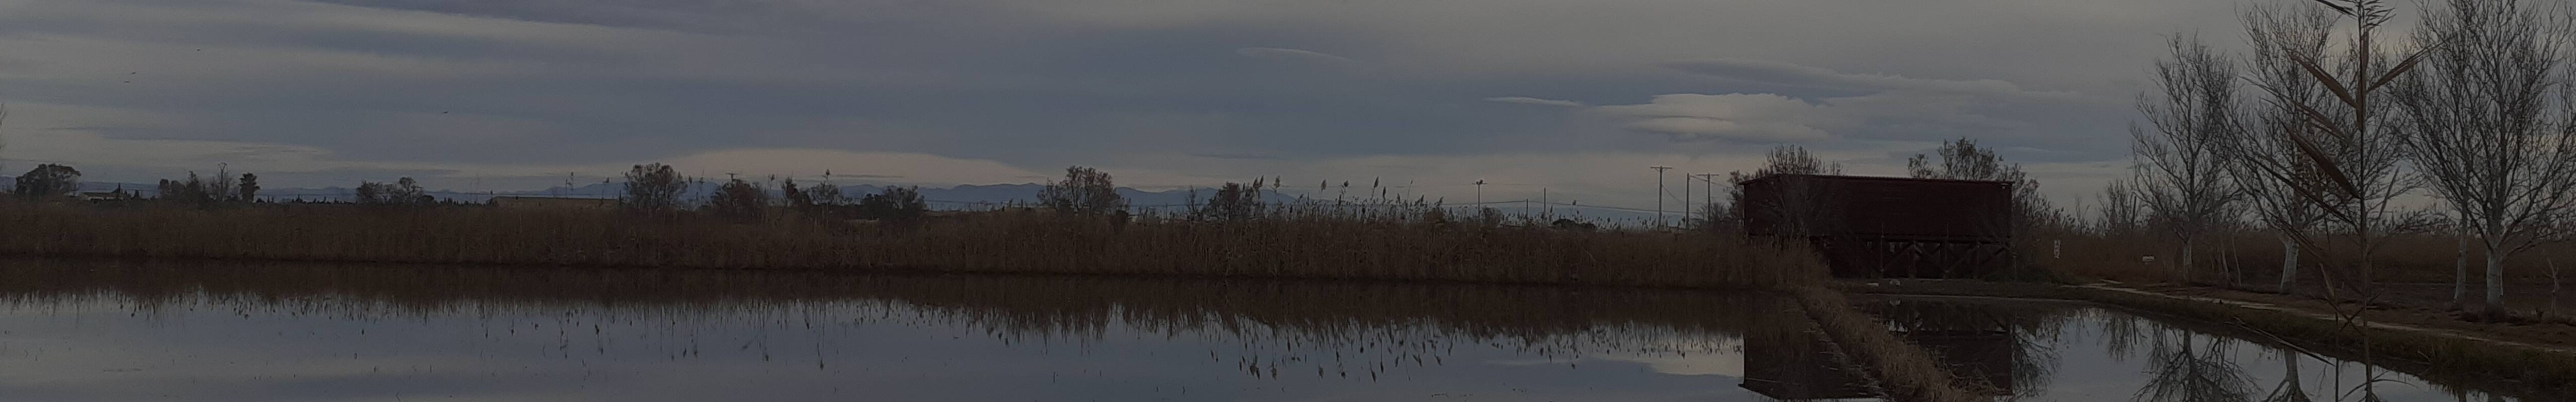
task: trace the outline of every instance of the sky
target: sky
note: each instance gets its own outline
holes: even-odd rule
[[[1484,200],[1551,196],[1639,208],[1656,202],[1656,166],[1671,166],[1666,199],[1679,203],[1683,175],[1749,170],[1776,144],[1799,144],[1859,175],[1902,175],[1904,159],[1955,138],[1974,138],[2030,171],[2051,199],[2068,206],[2126,170],[2135,99],[2167,37],[2195,33],[2223,43],[2241,36],[2235,15],[2252,0],[2102,1],[1602,0],[0,0],[0,101],[7,102],[0,169],[11,176],[38,163],[73,164],[91,181],[140,182],[219,170],[258,173],[269,187],[321,187],[414,176],[429,187],[462,190],[523,190],[606,180],[636,163],[665,162],[692,176],[788,177],[849,183],[945,185],[1044,182],[1072,164],[1102,168],[1126,186],[1158,190],[1277,176],[1298,189],[1325,182],[1409,184],[1415,193],[1465,201],[1481,179]]]

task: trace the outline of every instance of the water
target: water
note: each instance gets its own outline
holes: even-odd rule
[[[1841,372],[1791,300],[1767,294],[1531,287],[1037,277],[881,277],[753,272],[443,268],[439,267],[65,262],[0,260],[0,394],[11,400],[903,400],[1046,401],[1625,400],[1754,401],[1864,397],[1867,387]],[[1947,356],[1944,363],[2007,387],[2021,400],[2125,400],[2159,384],[2221,384],[2196,388],[2263,397],[2289,378],[2279,350],[2254,341],[2076,304],[1935,299],[1861,300],[1857,302]],[[2298,383],[2312,395],[2361,376],[2359,366],[2302,356]],[[2391,401],[2455,401],[2450,386],[2399,375],[2380,389]]]

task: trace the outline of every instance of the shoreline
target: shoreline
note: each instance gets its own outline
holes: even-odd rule
[[[2363,361],[2356,349],[2364,340],[2331,319],[2301,308],[2214,297],[2180,296],[2152,290],[2110,286],[1944,280],[1906,280],[1902,286],[1842,281],[1819,285],[1772,287],[1736,285],[1648,285],[1552,280],[1465,280],[1441,278],[1291,274],[1026,271],[901,267],[795,267],[773,268],[651,266],[598,264],[494,264],[467,262],[396,263],[318,259],[234,258],[192,258],[74,255],[0,254],[0,261],[27,260],[169,263],[381,265],[435,269],[547,270],[748,272],[901,277],[974,277],[1150,279],[1194,281],[1252,280],[1317,283],[1392,284],[1513,287],[1616,291],[1746,291],[1781,294],[1794,298],[1808,317],[1864,375],[1889,391],[1912,396],[1973,395],[1974,384],[1963,384],[1916,345],[1905,342],[1876,325],[1864,325],[1875,318],[1854,309],[1845,299],[1855,297],[1954,297],[1996,301],[2081,303],[2159,318],[2259,342],[2279,343],[2344,360]],[[2374,352],[2370,363],[2430,380],[2539,395],[2570,395],[2576,388],[2576,351],[2565,345],[2500,340],[2477,331],[2425,327],[2373,320],[2367,336]]]
[[[2556,396],[2576,395],[2576,348],[2566,344],[2546,344],[2497,339],[2486,331],[2439,328],[2371,320],[2364,336],[2357,336],[2349,326],[2325,313],[2298,307],[2222,298],[2185,296],[2128,287],[2020,283],[1935,281],[1893,286],[1839,282],[1829,286],[1850,294],[1898,297],[1963,297],[2002,300],[2042,300],[2084,303],[2200,326],[2199,330],[2227,333],[2258,341],[2284,344],[2307,352],[2349,361],[2364,362],[2425,379]]]

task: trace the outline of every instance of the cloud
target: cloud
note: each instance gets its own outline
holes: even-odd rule
[[[1887,74],[1845,73],[1823,68],[1774,61],[1731,58],[1704,58],[1663,63],[1666,67],[1682,71],[1732,79],[1776,84],[1874,92],[1889,91],[1917,91],[2046,98],[2075,98],[2080,96],[2070,92],[2029,91],[2011,82],[1993,79],[1965,80],[1921,79]]]
[[[1565,100],[1558,100],[1516,96],[1508,97],[1492,97],[1484,98],[1483,101],[1506,103],[1551,106],[1578,107],[1584,105],[1583,103]]]
[[[1677,141],[1718,140],[1771,143],[1821,140],[1830,136],[1826,128],[1851,124],[1829,106],[1822,106],[1775,94],[1668,94],[1656,96],[1647,104],[1601,106],[1595,110],[1630,120],[1623,126],[1633,130],[1667,135]]]
[[[1320,52],[1296,49],[1261,47],[1236,48],[1235,53],[1242,56],[1258,59],[1310,64],[1340,68],[1351,68],[1361,66],[1360,62],[1349,58]]]
[[[1683,94],[1657,95],[1647,104],[1602,106],[1595,110],[1617,117],[1625,129],[1667,135],[1678,141],[1719,139],[1743,142],[1799,142],[1825,139],[1918,140],[1937,138],[2003,138],[2007,143],[2030,134],[2035,124],[2017,119],[1995,117],[1995,113],[2024,113],[2035,108],[2069,104],[2090,105],[2088,98],[2069,92],[2030,91],[2005,80],[1956,80],[1922,79],[1885,74],[1855,74],[1789,63],[1735,58],[1710,58],[1666,63],[1666,67],[1735,80],[1832,91],[1846,95],[1797,97],[1776,93]]]
[[[1646,1],[1603,4],[1541,0],[1431,0],[1349,3],[1170,0],[999,0],[967,2],[759,0],[707,1],[155,0],[0,2],[0,97],[22,108],[7,129],[11,170],[37,159],[73,163],[105,180],[146,181],[229,161],[239,170],[302,172],[325,184],[390,178],[349,176],[411,172],[559,184],[563,171],[601,177],[638,161],[679,161],[756,174],[876,174],[933,185],[1049,176],[1066,164],[1103,165],[1138,185],[1205,184],[1210,177],[1403,175],[1423,166],[1491,158],[1493,166],[1597,164],[1600,174],[1535,177],[1529,180],[1628,180],[1639,159],[1752,153],[1767,143],[1797,142],[1846,157],[1883,159],[1924,150],[1937,138],[1975,137],[2006,151],[2014,161],[2073,165],[2125,161],[2127,101],[2164,32],[2225,29],[2235,11],[2227,3],[1967,0],[1963,3]],[[890,163],[921,163],[954,171],[868,173]],[[1568,108],[1569,114],[1482,102]]]

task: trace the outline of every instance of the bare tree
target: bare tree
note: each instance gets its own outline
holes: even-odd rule
[[[705,210],[714,215],[741,220],[758,220],[764,216],[770,201],[766,190],[757,184],[735,178],[719,186],[714,195],[705,206]]]
[[[2426,53],[2421,64],[2394,85],[2394,97],[2406,117],[2400,127],[2414,161],[2430,188],[2452,207],[2463,233],[2476,235],[2485,253],[2485,313],[2492,317],[2502,315],[2503,264],[2510,255],[2557,236],[2558,221],[2576,198],[2576,137],[2568,107],[2570,94],[2566,52],[2572,37],[2568,18],[2511,0],[2450,0],[2429,11],[2413,38],[2419,42],[2445,44]]]
[[[434,202],[434,198],[428,194],[426,189],[419,185],[415,179],[408,177],[399,177],[387,194],[391,201],[398,204],[413,205],[425,205]],[[229,180],[228,175],[224,180]]]
[[[2154,63],[2154,92],[2139,95],[2138,107],[2154,130],[2150,132],[2132,124],[2133,151],[2139,173],[2136,183],[2150,212],[2151,226],[2180,244],[2179,268],[2183,277],[2190,278],[2197,265],[2196,251],[2201,235],[2227,220],[2228,205],[2237,197],[2225,172],[2220,147],[2241,129],[2238,74],[2233,60],[2202,42],[2197,36],[2177,35],[2168,39],[2170,57]]]
[[[2276,232],[2284,250],[2276,291],[2289,292],[2297,282],[2304,239],[2324,218],[2322,210],[2278,178],[2315,177],[2317,170],[2309,161],[2293,156],[2299,152],[2288,138],[2318,138],[2320,129],[2295,105],[2334,102],[2320,84],[2289,60],[2296,58],[2315,59],[2323,57],[2335,19],[2327,10],[2313,7],[2290,8],[2268,3],[2250,8],[2243,17],[2255,45],[2249,61],[2248,79],[2270,96],[2252,106],[2247,129],[2227,141],[2224,165],[2239,184],[2235,188],[2259,222]],[[2281,176],[2272,176],[2277,171],[2287,172]]]
[[[847,201],[840,188],[827,181],[804,189],[804,197],[810,202],[820,206],[835,206],[843,204]]]
[[[626,180],[621,205],[629,210],[658,212],[677,208],[679,194],[688,184],[688,180],[679,174],[670,166],[659,163],[636,165],[624,176]]]
[[[1778,145],[1767,153],[1765,165],[1749,174],[1741,171],[1729,173],[1728,197],[1737,207],[1733,214],[1740,214],[1750,210],[1742,208],[1746,201],[1740,185],[1752,180],[1782,175],[1841,175],[1843,170],[1839,163],[1827,162],[1796,145]],[[1810,228],[1805,226],[1817,217],[1810,215],[1833,210],[1825,203],[1832,202],[1815,183],[1804,179],[1781,182],[1780,199],[1760,201],[1777,204],[1755,208],[1776,214],[1773,220],[1781,225],[1776,229],[1788,234],[1797,235],[1809,234]],[[1741,227],[1740,221],[1729,224],[1712,224],[1711,227]],[[1740,220],[1746,217],[1735,217]]]
[[[1974,139],[1962,138],[1955,141],[1945,141],[1932,155],[1918,154],[1908,159],[1908,170],[1911,177],[1924,178],[1966,180],[2000,181],[2013,183],[2012,205],[2015,224],[2011,230],[2026,230],[2031,223],[2051,221],[2055,212],[2053,207],[2037,193],[2038,181],[2029,179],[2019,164],[2006,162],[1990,148],[1980,147]]]
[[[1078,166],[1066,168],[1066,178],[1059,182],[1051,182],[1044,187],[1038,196],[1040,204],[1060,212],[1094,215],[1111,213],[1124,210],[1127,202],[1116,191],[1111,175],[1093,168]]]
[[[353,190],[356,204],[377,205],[390,203],[387,195],[389,186],[383,183],[364,181]],[[169,192],[165,191],[165,197],[169,196]],[[195,180],[192,173],[192,182]]]
[[[1229,182],[1218,188],[1202,207],[1195,208],[1192,218],[1223,222],[1234,222],[1251,220],[1260,217],[1264,206],[1260,198],[1260,181],[1256,179],[1255,186],[1246,186],[1240,183]]]
[[[2246,141],[2255,145],[2231,154],[2229,159],[2246,164],[2240,171],[2253,174],[2238,180],[2249,186],[2281,186],[2303,203],[2314,206],[2355,248],[2356,281],[2338,281],[2333,269],[2322,269],[2327,299],[2339,318],[2352,328],[2368,328],[2360,307],[2372,302],[2375,259],[2391,209],[2391,200],[2411,190],[2414,181],[2403,168],[2402,137],[2385,132],[2393,102],[2374,95],[2412,68],[2425,53],[2419,48],[2412,56],[2396,57],[2375,43],[2377,29],[2395,14],[2382,0],[2312,0],[2353,21],[2353,29],[2338,36],[2332,23],[2318,24],[2289,12],[2256,12],[2246,23],[2254,48],[2255,86],[2268,92],[2268,105],[2294,111],[2307,130],[2269,130]],[[2370,337],[2360,336],[2365,380],[2354,390],[2365,400],[2376,399],[2375,386],[2382,378],[2373,363]],[[2350,287],[2361,299],[2358,305],[2341,304],[2336,287]],[[2343,54],[2329,58],[2326,43],[2334,36],[2348,37],[2351,43],[2336,49]],[[2295,91],[2310,83],[2329,94],[2324,101]],[[2318,237],[2292,232],[2294,240],[2313,243]],[[2436,48],[2440,41],[2418,42]]]
[[[899,224],[908,224],[925,215],[927,208],[926,200],[921,196],[916,187],[898,186],[889,186],[881,189],[879,193],[864,195],[859,202],[858,207],[862,218],[891,222]]]
[[[2097,211],[2097,228],[2104,236],[2119,236],[2136,233],[2141,230],[2147,208],[2132,179],[2115,179],[2106,186]]]
[[[2315,207],[2356,249],[2355,282],[2340,282],[2327,270],[2328,297],[2334,297],[2335,284],[2365,290],[2373,280],[2375,255],[2391,211],[2390,200],[2411,190],[2413,182],[2405,170],[2401,137],[2376,129],[2387,126],[2394,103],[2383,97],[2372,97],[2420,59],[2411,56],[2399,61],[2374,43],[2376,30],[2394,14],[2379,0],[2318,1],[2356,24],[2341,56],[2329,56],[2326,44],[2334,29],[2331,24],[2309,25],[2316,21],[2285,12],[2267,13],[2274,18],[2253,18],[2246,22],[2255,46],[2255,85],[2272,95],[2264,98],[2269,105],[2294,111],[2303,130],[2269,130],[2245,140],[2253,144],[2228,155],[2253,177],[2240,177],[2251,186],[2280,186],[2302,203]],[[2326,90],[2322,100],[2293,92],[2306,84]],[[2312,243],[2316,238],[2292,231],[2293,238]]]

